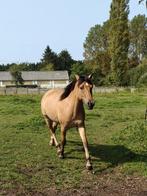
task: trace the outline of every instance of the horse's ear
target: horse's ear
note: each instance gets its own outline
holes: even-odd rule
[[[75,77],[77,81],[80,77],[79,76],[79,75],[76,74]]]
[[[87,77],[90,79],[92,79],[93,74],[91,74]]]

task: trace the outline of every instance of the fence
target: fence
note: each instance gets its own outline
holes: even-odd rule
[[[94,92],[99,93],[115,93],[125,91],[130,91],[132,93],[136,91],[137,89],[138,88],[130,87],[94,87],[93,90]]]
[[[11,87],[13,88],[0,88],[0,95],[21,95],[25,94],[23,95],[30,94],[41,94],[45,93],[48,89],[42,88],[17,88]]]
[[[10,88],[0,88],[0,95],[21,95],[26,94],[24,95],[31,94],[43,94],[49,89],[45,88],[16,88],[12,87]],[[136,91],[136,88],[133,88],[129,87],[131,88],[117,87],[94,87],[93,90],[93,92],[100,93],[112,93],[124,91],[128,90],[129,91],[132,93]]]

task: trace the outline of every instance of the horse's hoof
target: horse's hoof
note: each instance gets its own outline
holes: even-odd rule
[[[51,146],[55,146],[54,140],[50,140],[49,145]]]
[[[86,165],[86,169],[88,170],[92,170],[93,169],[92,165]]]
[[[50,146],[55,146],[54,143],[50,142],[49,145]]]
[[[57,156],[61,159],[64,159],[64,155],[60,154]]]
[[[87,162],[86,167],[87,170],[92,170],[93,168],[91,164],[92,163]]]

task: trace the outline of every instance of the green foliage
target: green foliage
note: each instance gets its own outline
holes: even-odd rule
[[[138,61],[140,61],[147,56],[147,17],[146,19],[145,15],[136,15],[130,22],[130,40],[129,55],[133,57],[137,57],[138,59]]]
[[[79,62],[76,63],[71,66],[71,73],[70,78],[71,80],[74,79],[76,74],[80,75],[84,75],[89,74],[88,71],[88,70],[85,64],[84,63],[79,61]]]
[[[41,63],[20,63],[18,64],[14,63],[10,63],[12,64],[0,65],[0,71],[10,71],[10,70],[14,68],[12,67],[18,67],[16,68],[20,71],[38,71],[39,70],[41,66],[40,67]]]
[[[104,85],[105,83],[105,79],[106,75],[110,72],[110,60],[111,62],[110,56],[108,52],[108,44],[109,26],[109,21],[106,21],[102,26],[100,25],[96,25],[90,29],[86,38],[84,45],[84,55],[85,59],[84,62],[87,66],[88,71],[94,73],[94,81],[95,85]]]
[[[56,53],[51,50],[49,46],[47,46],[44,51],[43,56],[41,60],[42,64],[43,67],[50,64],[54,65],[54,70],[56,70],[57,64],[57,60],[58,58]]]
[[[129,23],[128,20],[128,14],[129,12],[128,1],[122,1],[120,0],[112,2],[111,8],[110,15],[110,20],[106,21],[103,25],[96,25],[93,27],[91,27],[84,43],[84,55],[85,59],[84,62],[87,66],[88,69],[94,73],[94,79],[96,85],[130,85],[130,74],[134,71],[131,69],[137,67],[140,63],[142,59],[146,57],[147,40],[146,17],[143,15],[138,15],[133,18]]]
[[[20,72],[21,67],[18,65],[14,64],[14,65],[10,67],[10,71],[16,86],[20,85],[18,84],[22,85],[23,83],[23,79],[21,75],[21,70]]]
[[[74,62],[74,61],[71,56],[67,50],[63,50],[58,54],[59,62],[59,66],[58,66],[60,70],[66,70],[70,72],[71,71],[71,67]]]
[[[43,58],[41,59],[42,65],[40,69],[41,70],[65,70],[70,71],[71,66],[74,62],[74,61],[71,57],[68,51],[66,50],[62,50],[58,55],[54,52],[51,50],[49,46],[47,46],[43,54]]]
[[[104,52],[102,51],[106,52],[107,51],[108,43],[108,33],[109,21],[106,22],[102,25],[104,26],[98,25],[93,26],[95,27],[91,27],[89,31],[85,41],[84,44],[84,56],[86,61],[89,61],[95,59],[95,58],[99,52]]]
[[[144,59],[141,64],[136,67],[131,69],[128,73],[129,77],[129,85],[134,86],[140,86],[147,85],[146,77],[147,69],[147,59]]]
[[[100,51],[102,52],[98,52],[95,58],[92,60],[88,62],[89,61],[85,61],[86,65],[87,63],[87,68],[89,71],[90,72],[94,74],[94,81],[95,85],[100,86],[105,85],[106,83],[106,78],[110,71],[110,60],[111,60],[109,55],[108,52],[104,51]]]
[[[128,55],[129,41],[129,37],[128,18],[129,9],[128,2],[130,1],[126,0],[113,0],[111,5],[110,16],[110,26],[109,45],[109,51],[111,58],[111,68],[112,72],[111,74],[114,81],[112,82],[116,85],[126,85],[126,74],[128,67]]]
[[[54,66],[51,62],[50,64],[47,64],[43,66],[41,66],[40,71],[53,71],[54,70]]]

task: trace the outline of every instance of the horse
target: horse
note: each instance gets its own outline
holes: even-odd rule
[[[60,158],[64,158],[64,147],[66,143],[66,130],[72,127],[76,127],[78,129],[81,140],[82,140],[85,153],[86,161],[86,168],[91,171],[92,167],[92,166],[90,157],[88,149],[88,144],[85,127],[85,116],[84,103],[87,105],[89,110],[92,110],[95,104],[92,94],[92,92],[93,84],[91,80],[92,78],[92,74],[88,76],[82,76],[76,75],[74,80],[68,84],[65,88],[66,89],[52,89],[47,91],[43,96],[41,102],[41,110],[44,118],[49,129],[51,133],[50,144],[51,146],[55,145],[57,149],[57,153],[59,157]],[[58,143],[55,133],[58,124],[60,124],[61,132],[61,143]]]

